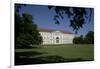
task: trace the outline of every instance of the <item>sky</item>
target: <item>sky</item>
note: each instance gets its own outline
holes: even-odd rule
[[[24,13],[28,13],[32,15],[33,17],[33,21],[36,25],[37,23],[38,28],[50,29],[59,30],[67,31],[73,33],[75,33],[75,31],[73,31],[73,29],[69,26],[70,24],[69,17],[68,19],[67,15],[64,15],[64,19],[59,19],[60,24],[59,25],[55,24],[54,18],[53,20],[55,13],[56,15],[55,10],[51,9],[50,11],[47,6],[41,5],[28,5],[26,6],[21,8],[20,10],[20,14]],[[88,20],[90,19],[86,18],[86,22],[83,27],[84,28],[79,29],[78,33],[77,34],[78,36],[83,35],[84,35],[89,31],[94,31],[94,13],[91,15],[92,19],[91,17],[91,21]],[[87,15],[88,18],[90,16],[90,15]],[[88,8],[87,11],[89,14]],[[94,11],[92,8],[93,13]]]

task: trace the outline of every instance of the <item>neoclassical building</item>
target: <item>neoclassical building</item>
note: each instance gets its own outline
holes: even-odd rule
[[[72,33],[64,31],[57,30],[45,29],[39,29],[39,32],[43,39],[43,44],[72,44],[73,43],[73,39],[75,35]]]

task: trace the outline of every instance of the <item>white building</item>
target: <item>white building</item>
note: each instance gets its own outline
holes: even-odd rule
[[[73,34],[69,32],[61,31],[57,30],[43,29],[39,29],[39,32],[43,39],[43,44],[72,44],[73,42],[74,34]]]

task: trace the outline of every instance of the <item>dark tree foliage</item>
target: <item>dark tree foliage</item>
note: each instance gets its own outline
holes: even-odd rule
[[[89,44],[94,44],[94,32],[93,31],[89,31],[86,35],[84,39],[85,42]]]
[[[83,35],[82,35],[78,37],[76,37],[73,39],[73,43],[78,44],[83,44],[84,42]]]
[[[89,31],[83,38],[83,35],[79,36],[80,37],[76,37],[73,39],[73,43],[76,44],[94,44],[94,32],[93,31]]]
[[[15,9],[15,13],[19,13],[19,11],[21,8],[26,6],[26,4],[16,4],[14,5]]]
[[[22,48],[31,47],[33,45],[37,45],[42,43],[42,38],[39,33],[37,29],[37,25],[33,23],[33,18],[31,14],[27,13],[22,13],[22,15],[19,14],[19,10],[21,9],[23,5],[16,4],[15,7],[16,5],[15,10],[15,48],[20,48],[18,47]]]
[[[63,14],[66,14],[70,20],[70,27],[72,27],[76,34],[78,30],[83,27],[83,26],[86,22],[85,21],[85,17],[89,14],[90,14],[90,20],[91,20],[92,8],[87,8],[74,7],[70,7],[56,6],[48,6],[48,9],[54,9],[56,13],[55,17],[54,15],[55,24],[60,24],[59,19],[60,18],[64,19],[62,18],[64,18]],[[86,11],[88,10],[87,9],[91,12],[90,13]]]

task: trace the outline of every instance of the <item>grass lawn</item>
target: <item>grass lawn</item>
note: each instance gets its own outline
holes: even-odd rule
[[[72,44],[68,44],[66,45],[48,45],[42,46],[44,45],[39,46],[29,49],[15,49],[15,65],[19,65],[32,64],[36,64],[47,63],[51,63],[64,62],[68,62],[83,61],[90,61],[94,60],[94,45],[92,44],[80,44],[76,45]]]

